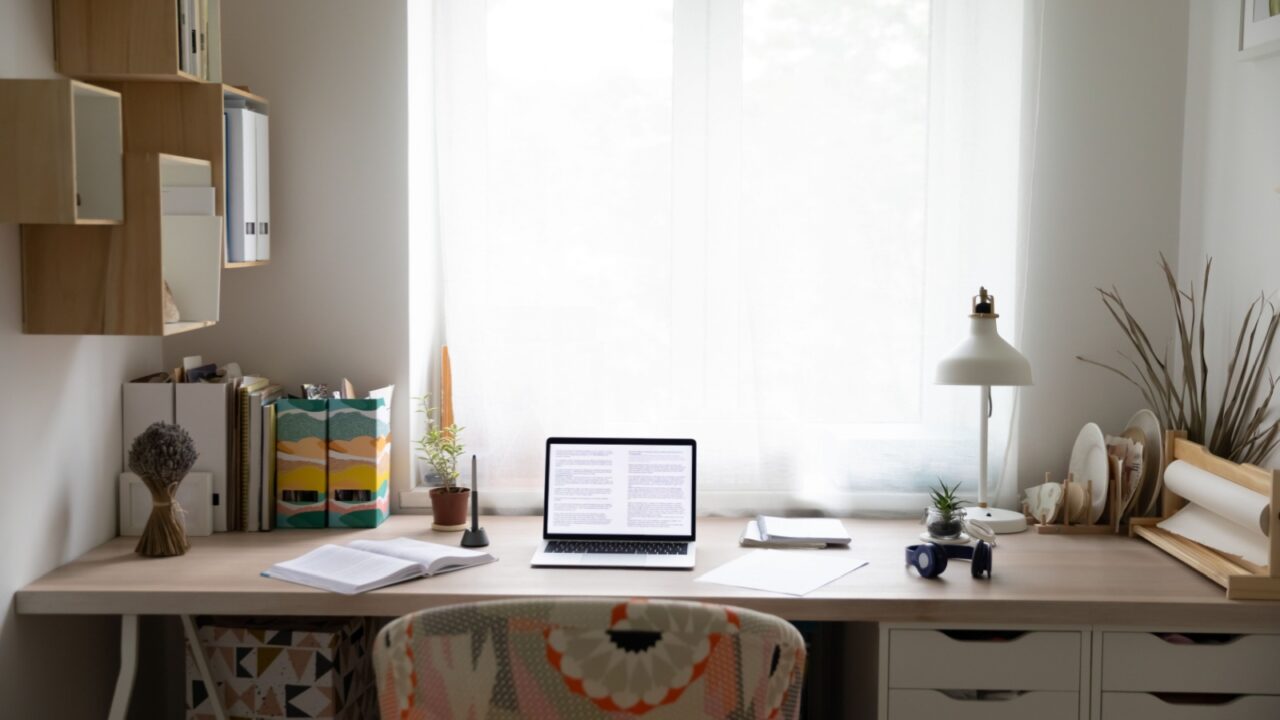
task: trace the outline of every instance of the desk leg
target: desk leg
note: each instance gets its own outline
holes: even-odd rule
[[[191,616],[187,615],[180,615],[187,641],[188,650],[191,654],[208,693],[209,699],[213,709],[216,720],[228,720],[223,707],[220,694],[209,669],[208,663]]]
[[[121,615],[120,666],[115,689],[108,717],[109,720],[125,720],[137,671],[138,615]]]

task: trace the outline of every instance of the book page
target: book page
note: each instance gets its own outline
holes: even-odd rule
[[[311,551],[297,558],[276,564],[265,573],[269,577],[349,594],[357,593],[410,579],[421,574],[421,569],[416,563],[397,558],[346,547],[328,544]]]
[[[351,542],[349,547],[370,553],[374,553],[415,563],[424,574],[433,574],[449,569],[458,569],[493,561],[493,557],[484,552],[405,538],[396,538],[382,541],[358,540]]]

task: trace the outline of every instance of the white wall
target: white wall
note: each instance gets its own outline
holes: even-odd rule
[[[1265,291],[1274,301],[1280,288],[1280,152],[1280,52],[1248,63],[1236,60],[1239,4],[1214,0],[1195,0],[1191,3],[1182,200],[1180,281],[1185,285],[1200,277],[1206,255],[1214,258],[1207,317],[1210,374],[1225,374],[1229,345],[1250,301]],[[1272,371],[1280,375],[1280,356],[1272,358]],[[1280,456],[1272,456],[1272,465],[1280,461]]]
[[[201,354],[209,361],[237,361],[247,371],[264,374],[295,392],[302,381],[336,384],[346,375],[363,391],[394,382],[398,391],[393,406],[393,504],[409,479],[409,391],[407,193],[407,39],[405,2],[390,0],[347,2],[340,0],[227,0],[223,5],[224,78],[230,84],[245,85],[271,100],[272,263],[268,266],[224,272],[220,325],[165,341],[164,355],[172,366],[184,355]]]
[[[1169,336],[1162,278],[1156,264],[1161,251],[1174,263],[1178,256],[1178,228],[1188,8],[1185,0],[1047,0],[1044,8],[1039,123],[1036,148],[1022,347],[1032,364],[1036,385],[1023,391],[1018,430],[1021,441],[1018,478],[1022,487],[1042,481],[1046,470],[1063,477],[1076,434],[1085,422],[1095,421],[1106,431],[1118,432],[1132,413],[1144,406],[1140,394],[1113,376],[1075,360],[1076,354],[1113,361],[1125,341],[1101,304],[1094,288],[1117,285],[1134,315],[1150,319],[1147,328],[1157,344]]]
[[[116,479],[121,463],[119,382],[160,367],[160,343],[158,339],[36,336],[21,335],[22,319],[19,230],[16,225],[0,224],[0,374],[5,386],[4,422],[0,431],[0,498],[0,647],[0,716],[15,718],[62,718],[103,717],[108,706],[117,664],[118,621],[96,617],[70,618],[15,616],[12,600],[15,590],[116,534]],[[0,77],[54,77],[50,0],[6,0],[0,4]]]

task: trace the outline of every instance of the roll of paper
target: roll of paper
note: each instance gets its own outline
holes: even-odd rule
[[[1180,510],[1171,517],[1159,523],[1158,527],[1224,553],[1238,557],[1257,565],[1267,565],[1269,556],[1269,541],[1259,533],[1245,528],[1199,505],[1190,504]]]
[[[1165,469],[1164,484],[1168,489],[1190,502],[1264,537],[1269,534],[1269,498],[1216,475],[1179,460],[1172,463]]]
[[[1169,518],[1159,523],[1159,527],[1225,553],[1236,556],[1256,565],[1266,565],[1269,557],[1269,498],[1219,476],[1200,469],[1183,461],[1175,461],[1166,468],[1164,478],[1165,487],[1188,501],[1188,505]]]

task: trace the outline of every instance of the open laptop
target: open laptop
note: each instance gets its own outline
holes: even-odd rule
[[[696,441],[679,439],[548,438],[546,448],[543,540],[532,560],[533,567],[613,567],[693,569],[695,561]]]

